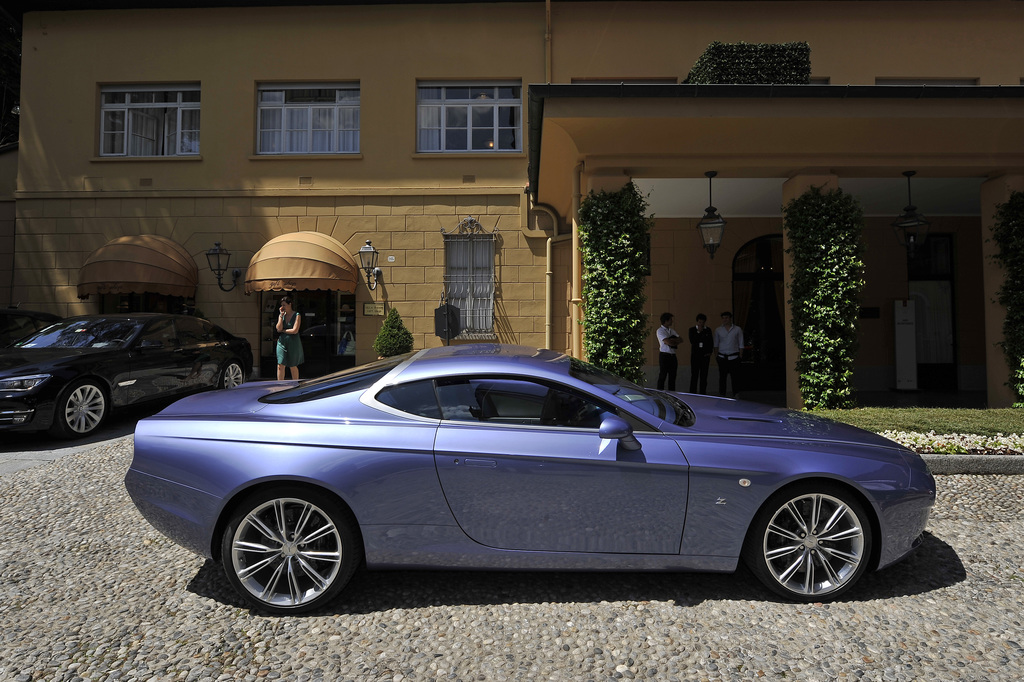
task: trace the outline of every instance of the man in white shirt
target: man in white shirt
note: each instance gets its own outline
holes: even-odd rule
[[[717,362],[719,369],[719,392],[722,397],[726,396],[727,377],[732,374],[732,382],[733,396],[737,396],[738,390],[737,373],[740,363],[741,355],[744,345],[743,330],[738,326],[733,324],[731,312],[727,311],[721,314],[722,326],[716,329],[714,335],[714,342]]]
[[[667,382],[667,390],[676,391],[676,379],[678,367],[678,359],[676,353],[676,349],[681,339],[671,327],[674,317],[671,313],[665,312],[660,317],[661,325],[656,332],[659,343],[659,374],[657,382],[657,390],[664,390]]]

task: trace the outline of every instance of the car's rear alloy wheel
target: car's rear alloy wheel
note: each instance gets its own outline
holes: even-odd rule
[[[102,423],[108,413],[108,403],[106,395],[101,386],[93,381],[87,380],[71,384],[62,391],[57,400],[51,430],[52,435],[67,438],[84,437],[94,432]]]
[[[239,363],[231,360],[223,370],[220,377],[219,388],[232,388],[242,384],[245,380],[243,369]]]
[[[744,560],[757,577],[771,590],[791,600],[809,602],[835,598],[851,587],[866,571],[872,545],[872,531],[868,516],[860,503],[849,492],[823,484],[790,489],[771,499],[761,510],[748,536],[744,549]]]
[[[245,500],[236,510],[225,530],[222,541],[222,562],[228,579],[241,595],[266,612],[282,614],[311,610],[329,602],[348,582],[362,559],[362,548],[352,516],[328,496],[318,491],[290,487],[260,493]]]

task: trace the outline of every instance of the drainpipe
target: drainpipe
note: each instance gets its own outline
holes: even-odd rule
[[[574,169],[572,177],[571,214],[573,259],[572,264],[572,282],[570,308],[571,312],[571,342],[570,355],[582,359],[581,303],[582,305],[581,292],[582,264],[580,251],[579,229],[579,213],[581,198],[582,177],[584,165],[581,161]]]
[[[553,40],[551,14],[551,0],[545,0],[545,20],[546,24],[545,29],[545,83],[552,83],[552,46]]]
[[[553,307],[553,243],[568,239],[572,235],[559,233],[560,218],[555,210],[547,204],[533,203],[532,197],[529,201],[528,211],[539,211],[548,215],[551,219],[553,228],[551,232],[544,230],[533,230],[525,227],[521,230],[526,237],[546,238],[545,283],[545,334],[544,348],[552,349]]]

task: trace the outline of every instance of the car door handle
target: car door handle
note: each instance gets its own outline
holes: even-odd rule
[[[496,468],[497,462],[494,460],[478,458],[464,458],[461,462],[467,466],[473,466],[487,468]],[[454,464],[460,464],[460,459],[455,459]]]

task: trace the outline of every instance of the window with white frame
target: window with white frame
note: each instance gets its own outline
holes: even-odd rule
[[[522,86],[514,81],[500,83],[464,84],[421,83],[418,87],[417,151],[458,153],[475,152],[522,152]]]
[[[358,84],[263,84],[258,89],[258,154],[354,154],[360,152],[360,88]]]
[[[182,85],[105,86],[101,88],[101,129],[100,156],[150,157],[198,155],[200,151],[200,86],[196,84]]]
[[[494,311],[496,231],[487,233],[475,218],[468,217],[449,233],[442,230],[445,252],[445,266],[444,281],[446,302],[458,308],[460,321],[460,338],[493,337],[493,315]]]

